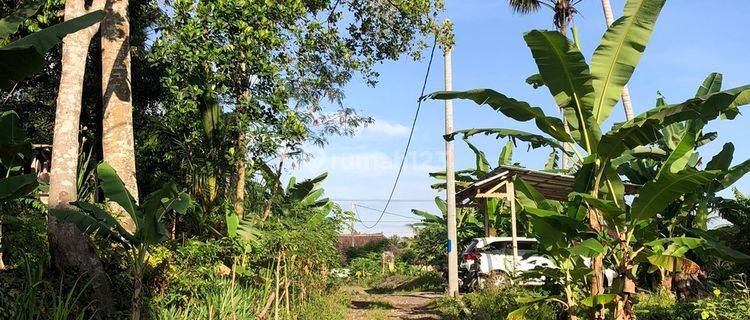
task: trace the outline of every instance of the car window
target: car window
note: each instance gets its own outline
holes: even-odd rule
[[[518,242],[518,248],[519,250],[528,251],[538,251],[538,246],[536,242]]]
[[[504,251],[509,249],[513,246],[508,242],[504,242],[500,241],[501,242],[494,242],[488,245],[485,249],[485,251]]]

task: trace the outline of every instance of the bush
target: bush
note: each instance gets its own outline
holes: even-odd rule
[[[687,320],[696,319],[693,306],[690,302],[678,301],[671,293],[664,291],[660,291],[655,293],[639,293],[636,297],[636,302],[634,306],[634,310],[639,319],[650,320]]]
[[[487,320],[506,319],[509,313],[523,306],[515,301],[517,297],[526,296],[542,296],[537,292],[523,288],[511,287],[488,289],[467,294],[463,296],[460,302],[452,298],[442,298],[437,301],[438,307],[446,316],[446,319],[453,320],[473,319],[478,320]],[[552,320],[557,319],[561,311],[558,305],[546,304],[536,304],[526,312],[526,319]],[[470,312],[470,315],[465,314],[464,307]]]

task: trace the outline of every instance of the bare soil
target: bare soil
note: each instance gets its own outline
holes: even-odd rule
[[[352,295],[348,312],[347,319],[352,320],[360,320],[369,319],[373,320],[390,319],[419,320],[443,319],[440,313],[435,307],[433,301],[442,296],[442,293],[432,292],[414,292],[392,293],[384,293],[372,294],[360,287],[347,287],[342,289]]]

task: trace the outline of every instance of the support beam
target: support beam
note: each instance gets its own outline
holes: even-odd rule
[[[513,273],[515,274],[519,263],[518,254],[517,231],[516,207],[515,196],[515,191],[513,183],[511,179],[506,185],[506,190],[507,198],[509,203],[511,214],[511,234],[512,240],[513,262]]]
[[[487,205],[488,200],[483,198],[483,199],[478,200],[480,201],[480,205],[479,207],[483,217],[484,233],[485,237],[489,237],[490,235],[490,226],[488,212],[488,203]]]

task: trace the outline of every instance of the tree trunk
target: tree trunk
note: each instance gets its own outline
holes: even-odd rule
[[[89,46],[92,38],[100,26],[96,24],[90,27],[68,35],[63,39],[61,76],[56,106],[55,124],[53,138],[52,161],[50,176],[49,208],[58,209],[71,209],[70,203],[77,200],[76,184],[78,152],[79,148],[78,137],[84,75]],[[114,310],[108,281],[101,263],[83,234],[73,225],[60,223],[55,217],[49,216],[48,226],[50,250],[54,265],[62,272],[86,272],[92,279],[92,291],[98,301],[101,312],[106,314]],[[95,10],[103,9],[102,0],[94,0],[89,9],[85,9],[85,0],[67,0],[65,7],[65,20],[69,20]]]
[[[621,97],[624,110],[626,118],[626,120],[631,120],[633,117],[633,111],[628,87],[625,85],[622,90]],[[614,22],[611,6],[609,0],[601,0],[602,6],[604,13],[606,23],[608,27]]]
[[[591,283],[590,290],[590,296],[595,296],[604,293],[604,281],[603,254],[598,254],[591,262],[594,276]],[[588,214],[589,222],[592,229],[600,233],[603,229],[600,214],[595,209],[589,209]],[[594,315],[593,319],[604,319],[605,314],[603,308],[601,306],[597,306]]]
[[[237,163],[236,172],[237,176],[237,180],[235,188],[234,207],[236,213],[240,220],[242,220],[244,216],[244,200],[246,180],[246,155],[244,143],[244,134],[240,133],[238,140],[238,150],[240,153],[240,158]]]
[[[136,177],[130,78],[129,30],[128,9],[128,0],[106,0],[105,9],[105,17],[102,23],[102,37],[101,41],[102,57],[102,94],[104,115],[102,124],[103,134],[102,141],[103,159],[113,167],[133,197],[138,201],[138,193]],[[131,233],[135,233],[135,225],[133,219],[116,203],[110,202],[109,207],[117,216],[124,228]]]

